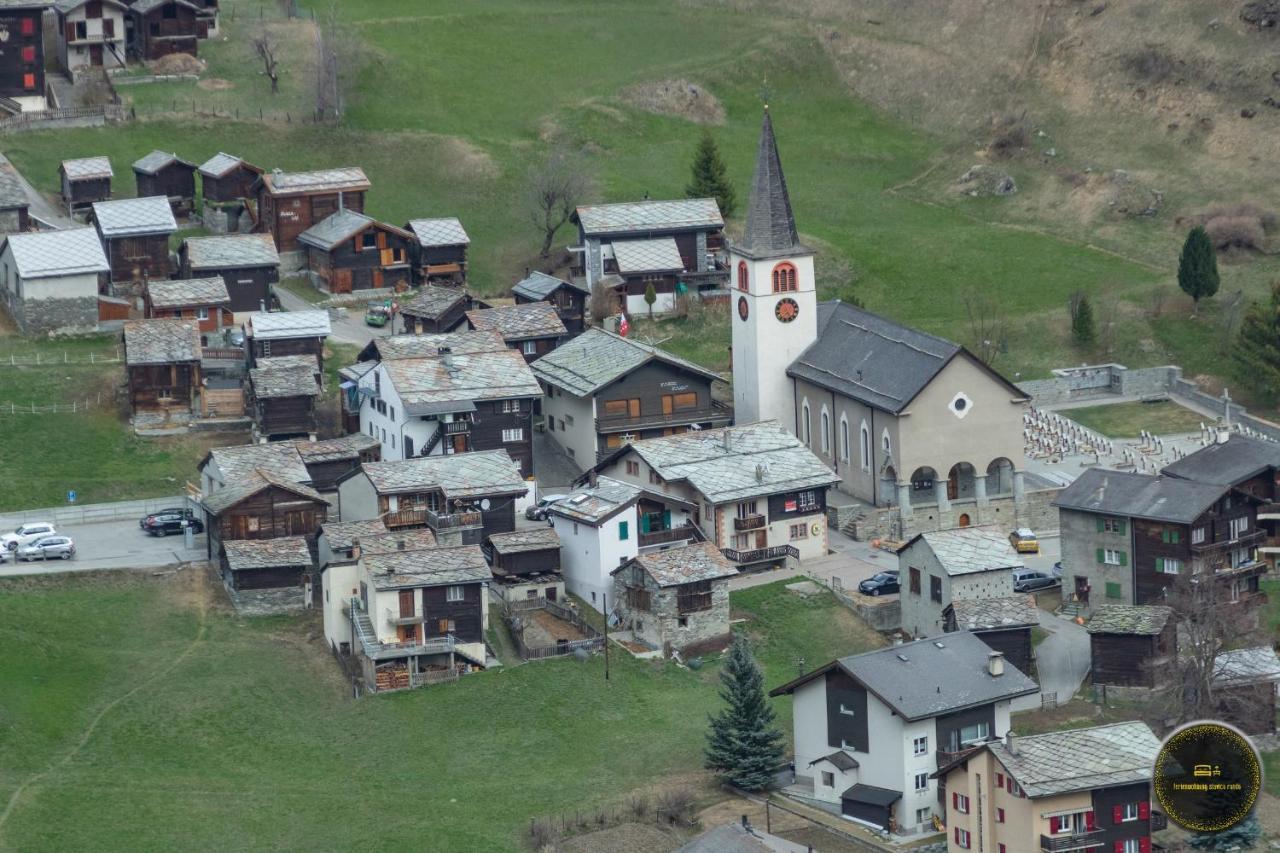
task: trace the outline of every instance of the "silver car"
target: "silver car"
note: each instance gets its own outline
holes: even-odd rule
[[[30,544],[20,547],[17,552],[17,558],[24,561],[29,561],[37,559],[45,560],[54,558],[71,559],[75,554],[75,545],[73,540],[69,537],[61,535],[43,537]]]

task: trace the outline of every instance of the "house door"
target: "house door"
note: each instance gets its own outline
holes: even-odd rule
[[[548,587],[546,590],[546,596],[545,596],[548,601],[557,601],[557,591],[556,587]]]
[[[103,65],[103,46],[100,44],[92,44],[89,49],[90,65],[98,67]]]
[[[459,434],[452,436],[451,440],[453,453],[463,453],[467,451],[467,436],[464,434]]]
[[[1074,577],[1074,587],[1076,599],[1081,602],[1088,602],[1090,589],[1089,582],[1087,577],[1078,575]]]
[[[398,595],[399,603],[399,614],[400,618],[408,618],[414,616],[414,593],[412,589],[400,590]]]
[[[350,293],[352,290],[352,281],[351,270],[347,269],[333,269],[332,287],[333,293]]]
[[[663,395],[661,400],[662,404],[662,411],[664,416],[670,416],[673,412],[673,403],[674,397],[671,395]]]
[[[375,288],[382,288],[384,284],[383,271],[381,268],[376,268],[372,270],[372,286]]]
[[[767,530],[762,529],[756,532],[755,536],[756,542],[755,547],[758,549],[763,549],[767,548]]]
[[[958,526],[962,528],[967,527],[971,525],[971,520],[970,516],[966,513],[962,513],[958,519]]]

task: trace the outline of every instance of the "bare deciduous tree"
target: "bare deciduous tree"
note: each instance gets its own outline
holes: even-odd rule
[[[597,282],[592,291],[588,305],[588,309],[592,321],[596,323],[603,323],[604,319],[616,312],[618,305],[618,299],[612,288],[601,282]]]
[[[298,17],[298,0],[280,0],[280,5],[282,10],[287,17],[291,19]]]
[[[529,203],[532,221],[542,235],[540,254],[542,258],[548,258],[557,230],[567,222],[581,199],[585,196],[590,186],[590,180],[585,171],[585,164],[580,156],[561,149],[554,149],[545,161],[534,167],[530,172],[528,182]]]
[[[1236,338],[1242,321],[1245,304],[1243,291],[1236,291],[1233,295],[1220,303],[1219,330],[1217,342],[1219,355],[1225,356],[1229,354],[1232,345]]]
[[[277,40],[267,31],[253,38],[253,45],[258,56],[263,64],[264,72],[271,81],[271,91],[273,95],[278,93],[280,71],[278,53],[279,46]]]
[[[968,324],[969,346],[974,355],[990,367],[1007,348],[1008,320],[1000,305],[988,293],[978,288],[970,288],[962,293],[962,299]]]
[[[340,40],[338,36],[336,4],[330,4],[316,38],[317,55],[316,66],[315,104],[317,117],[322,119],[328,117],[337,118],[341,116],[343,110],[340,69],[342,64],[339,50]]]

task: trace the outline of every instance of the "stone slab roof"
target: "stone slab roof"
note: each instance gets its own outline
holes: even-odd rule
[[[395,551],[362,558],[375,589],[383,590],[412,587],[451,585],[488,581],[492,579],[492,573],[478,545],[450,548],[431,548],[414,551]]]
[[[184,242],[187,261],[193,270],[205,270],[235,268],[248,268],[279,265],[279,256],[271,234],[237,234],[187,238]]]
[[[1033,594],[1015,594],[1010,596],[990,598],[954,600],[950,605],[954,615],[958,630],[978,631],[1038,625],[1039,613]]]
[[[1059,731],[1036,735],[1015,737],[1012,748],[1003,740],[985,745],[1031,799],[1146,782],[1151,779],[1154,762],[1161,744],[1145,723],[1132,721],[1089,728]]]
[[[400,551],[414,551],[436,547],[438,542],[434,532],[426,528],[393,531],[362,537],[360,542],[362,555],[373,556]]]
[[[503,337],[504,341],[513,342],[537,338],[566,335],[567,330],[553,306],[547,302],[533,302],[493,308],[467,311],[466,315],[473,328],[480,330],[497,330]]]
[[[470,244],[469,238],[459,220],[454,217],[409,220],[406,227],[423,247],[434,247]]]
[[[589,289],[582,283],[564,280],[539,271],[534,271],[513,286],[512,293],[532,300],[544,300],[561,287],[567,287],[589,295]]]
[[[639,487],[609,477],[599,476],[595,486],[588,486],[571,492],[565,499],[550,505],[547,509],[549,513],[565,517],[572,520],[597,525],[636,502],[642,491]]]
[[[198,321],[191,319],[148,319],[124,322],[124,341],[126,353],[126,362],[129,366],[168,364],[195,361],[199,361],[202,355],[202,348]]]
[[[91,228],[74,228],[65,230],[31,232],[10,234],[5,239],[12,253],[19,277],[27,279],[109,272],[110,267],[97,232]]]
[[[587,236],[723,228],[724,222],[715,199],[679,199],[666,201],[652,200],[596,205],[578,206],[573,219],[578,222]]]
[[[363,433],[355,433],[345,436],[313,442],[302,440],[295,441],[295,446],[304,464],[316,464],[335,461],[359,459],[361,453],[380,446],[379,441]]]
[[[631,561],[641,568],[661,587],[677,586],[693,582],[721,580],[738,575],[738,570],[712,543],[698,542],[685,546],[640,554]],[[625,563],[610,573],[615,574],[627,567]]]
[[[640,455],[665,481],[688,481],[708,502],[722,503],[799,490],[822,489],[839,481],[837,476],[810,450],[774,420],[640,440],[606,458],[602,466],[630,452]]]
[[[1259,646],[1218,652],[1214,661],[1214,684],[1221,686],[1252,684],[1280,681],[1280,659],[1272,646]]]
[[[309,482],[310,477],[295,442],[277,442],[264,444],[254,444],[214,448],[210,450],[207,459],[216,465],[227,486],[250,477],[261,471],[271,472],[274,476],[285,481],[300,482]]]
[[[1175,611],[1170,607],[1159,605],[1136,605],[1106,604],[1098,607],[1094,612],[1086,628],[1088,634],[1159,635],[1164,629]]]
[[[276,195],[368,190],[371,185],[365,173],[358,167],[343,167],[331,169],[299,172],[286,172],[278,170],[264,173],[262,179],[269,191]]]
[[[542,390],[521,353],[504,346],[501,351],[484,352],[384,361],[387,377],[404,403],[406,412],[412,416],[474,410],[474,401],[542,397]]]
[[[437,319],[468,298],[468,294],[462,288],[446,287],[428,284],[423,286],[418,294],[401,306],[400,313],[427,319]]]
[[[1057,507],[1091,513],[1183,523],[1191,523],[1223,496],[1226,487],[1166,476],[1116,471],[1099,468],[1086,469],[1073,483],[1059,493],[1053,504]]]
[[[104,156],[93,157],[63,160],[61,164],[62,170],[70,180],[88,180],[114,177],[109,158]]]
[[[673,366],[710,380],[715,380],[720,377],[713,372],[661,349],[593,327],[536,360],[531,367],[538,378],[580,397],[591,395],[653,360]]]
[[[560,538],[555,528],[544,526],[489,535],[489,541],[496,553],[503,554],[511,554],[560,548]]]
[[[290,355],[264,356],[256,359],[257,367],[264,369],[275,369],[308,368],[319,377],[320,369],[316,356],[312,354],[292,354]]]
[[[326,522],[321,527],[321,531],[324,535],[331,550],[349,550],[353,545],[355,540],[359,539],[363,545],[365,538],[374,538],[386,535],[390,532],[381,519],[341,522]]]
[[[644,240],[617,240],[612,242],[612,247],[619,272],[625,274],[680,271],[684,269],[684,264],[673,237],[666,237]]]
[[[185,307],[229,304],[230,298],[224,279],[218,275],[214,277],[173,280],[152,280],[147,283],[148,296],[153,307],[159,309],[173,309]]]
[[[131,11],[138,14],[145,14],[159,7],[171,2],[199,11],[199,7],[193,2],[188,2],[188,0],[134,0],[130,7]]]
[[[316,397],[320,391],[316,376],[315,366],[287,366],[285,367],[256,367],[249,372],[254,396],[260,399],[274,399],[298,397]]]
[[[411,236],[408,232],[378,221],[357,211],[345,208],[339,210],[302,232],[297,239],[302,244],[327,251],[331,251],[342,243],[353,238],[371,226],[375,226],[401,235],[406,239]]]
[[[446,333],[416,335],[404,334],[372,339],[371,345],[379,358],[385,361],[407,358],[437,357],[443,355],[442,350],[448,350],[453,356],[489,352],[500,352],[510,349],[496,330],[484,331],[462,330]]]
[[[999,530],[993,527],[967,527],[918,534],[897,553],[902,553],[921,539],[925,542],[947,574],[951,577],[995,570],[1024,568],[1026,564],[1013,548],[1008,538]]]
[[[192,169],[196,168],[195,164],[178,157],[175,153],[166,152],[155,150],[131,164],[134,171],[150,175],[154,175],[171,165],[176,164]]]
[[[247,163],[241,158],[224,152],[220,152],[199,165],[199,171],[202,175],[214,178],[220,178],[226,175],[243,164],[259,174],[262,170]]]
[[[327,504],[324,498],[310,486],[281,476],[278,472],[268,468],[260,468],[234,480],[229,480],[225,486],[205,496],[202,502],[206,509],[215,515],[270,487],[275,487],[314,501]]]
[[[177,224],[167,198],[163,196],[152,196],[143,198],[121,199],[93,203],[93,217],[102,236],[109,239],[129,236],[171,234],[177,231]]]
[[[228,563],[232,571],[260,569],[296,567],[311,567],[313,563],[306,539],[302,537],[287,537],[264,540],[228,540],[223,543]]]
[[[756,258],[791,256],[810,253],[800,243],[789,195],[778,151],[770,113],[765,107],[751,190],[747,206],[744,234],[737,248]]]
[[[771,695],[785,694],[836,667],[845,671],[900,716],[910,722],[1038,692],[1038,685],[1006,660],[1002,675],[992,676],[987,668],[991,648],[973,633],[959,631],[940,636],[846,657],[806,674],[771,691]]]
[[[30,207],[30,201],[23,186],[16,175],[6,172],[0,172],[0,209],[12,209]]]
[[[503,450],[493,450],[367,463],[362,468],[380,495],[423,492],[439,489],[448,498],[476,498],[495,495],[523,495],[528,487],[511,457]]]
[[[1162,472],[1172,477],[1225,486],[1234,485],[1258,475],[1271,468],[1280,467],[1280,443],[1234,434],[1223,444],[1214,443],[1204,447],[1164,468]]]
[[[305,310],[285,312],[254,312],[249,316],[248,327],[250,335],[259,340],[270,340],[306,337],[326,337],[331,334],[331,326],[328,312],[323,310]]]

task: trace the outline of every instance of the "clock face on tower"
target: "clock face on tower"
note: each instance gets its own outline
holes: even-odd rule
[[[746,321],[749,315],[749,307],[747,299],[744,297],[740,297],[737,306],[737,310],[741,320]]]
[[[788,298],[784,298],[778,302],[775,308],[775,315],[778,321],[788,323],[796,319],[799,313],[799,308],[798,304],[794,299]]]

